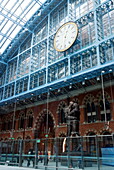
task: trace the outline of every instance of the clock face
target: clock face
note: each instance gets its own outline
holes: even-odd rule
[[[78,32],[78,28],[76,23],[72,22],[68,22],[64,24],[58,29],[58,30],[55,36],[54,41],[54,46],[55,50],[61,52],[66,50],[72,46],[77,37]]]

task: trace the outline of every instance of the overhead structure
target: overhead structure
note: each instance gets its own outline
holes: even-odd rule
[[[34,96],[35,101],[39,95],[43,98],[51,87],[51,94],[56,97],[57,90],[62,88],[62,90],[68,92],[69,87],[75,87],[85,85],[87,83],[92,85],[92,82],[96,82],[97,78],[101,76],[101,74],[106,75],[114,72],[114,37],[113,22],[114,6],[112,0],[100,0],[99,2],[96,0],[79,1],[69,0],[63,0],[59,1],[55,0],[48,0],[44,1],[38,0],[16,0],[11,3],[11,0],[0,1],[0,35],[0,48],[1,52],[0,61],[0,105],[11,103],[18,99],[20,102],[29,99]],[[76,24],[77,28],[76,35],[71,43],[68,40],[70,35],[67,31],[61,35],[59,40],[61,47],[58,43],[58,39],[55,40],[59,48],[54,48],[54,39],[56,34],[60,28],[69,29],[68,22],[72,22]],[[73,29],[71,24],[70,29]],[[66,27],[63,26],[65,23]],[[61,46],[64,45],[64,48]]]
[[[8,0],[0,0],[0,53],[2,54],[5,50],[6,48],[11,42],[20,30],[23,28],[23,30],[31,32],[27,24],[25,27],[25,25],[27,22],[40,7],[45,0],[42,0],[42,2],[39,0],[12,0],[14,1]],[[10,47],[11,49],[11,46]]]
[[[9,52],[12,48],[13,47],[17,48],[18,46],[13,44],[19,39],[20,35],[21,34],[27,31],[30,33],[32,32],[29,28],[29,24],[25,25],[28,21],[33,15],[42,5],[45,1],[46,0],[39,1],[41,0],[27,0],[29,1],[23,0],[12,0],[14,1],[8,0],[0,0],[0,69],[0,76],[4,71],[9,57],[8,58],[7,54],[9,55]]]

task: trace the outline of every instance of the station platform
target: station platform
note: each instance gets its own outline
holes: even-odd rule
[[[35,170],[35,168],[29,167],[30,168],[24,167],[17,167],[4,165],[0,165],[0,170]],[[70,168],[68,169],[68,167],[64,168],[66,167],[58,167],[58,170],[77,170],[81,170],[83,169],[75,168]],[[114,170],[114,167],[108,166],[104,166],[100,167],[100,170]],[[98,170],[98,167],[85,167],[84,170]],[[56,168],[48,167],[47,170],[56,170]],[[38,168],[37,170],[45,170],[45,167],[40,168],[42,169]]]
[[[9,166],[5,165],[0,165],[0,170],[35,170],[35,168],[31,168],[23,167]],[[41,169],[36,169],[39,170]]]

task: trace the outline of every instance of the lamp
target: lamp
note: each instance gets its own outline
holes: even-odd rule
[[[58,92],[60,92],[60,89],[58,89]]]
[[[97,77],[97,81],[101,80],[100,79],[100,77]]]
[[[82,85],[85,85],[85,81],[84,82],[83,80]]]
[[[72,88],[72,84],[70,84],[69,87],[70,90]]]

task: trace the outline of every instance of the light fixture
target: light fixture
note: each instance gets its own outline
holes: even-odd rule
[[[103,71],[102,69],[101,73],[105,73],[104,69]]]
[[[60,92],[60,89],[58,89],[58,92]]]
[[[64,82],[68,81],[66,80],[68,79],[64,79]]]
[[[111,43],[109,39],[107,42],[108,45],[111,45]]]
[[[97,77],[97,81],[101,80],[100,79],[100,77]]]
[[[93,48],[90,50],[94,53],[95,52],[95,48]]]
[[[82,85],[85,85],[85,81],[84,82],[83,80]]]
[[[70,90],[72,88],[72,84],[70,84],[69,87]]]
[[[38,14],[38,16],[41,16],[41,9]]]
[[[28,31],[28,28],[25,28],[24,31]]]

